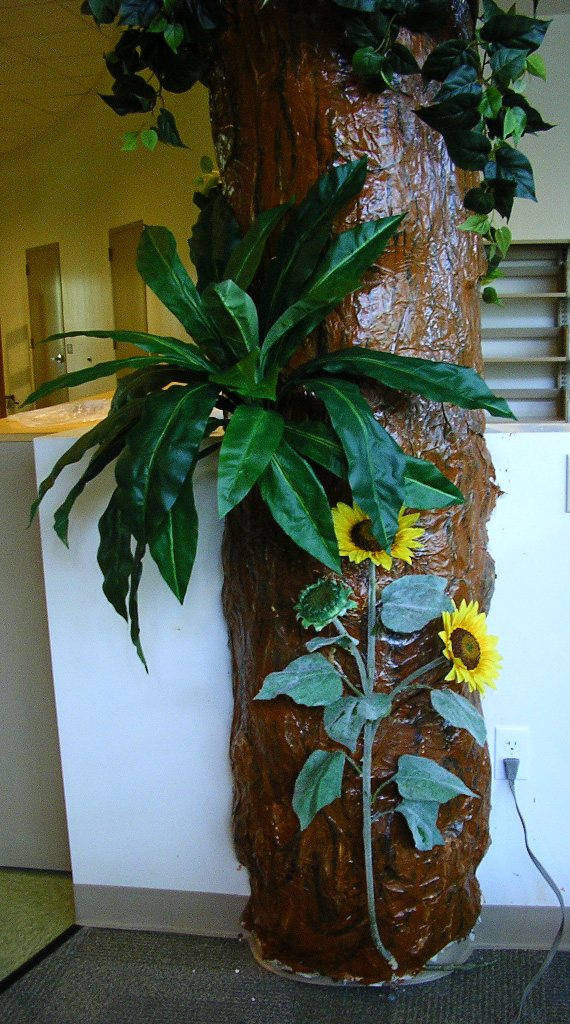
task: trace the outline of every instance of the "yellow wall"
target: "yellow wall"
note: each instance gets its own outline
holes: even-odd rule
[[[151,224],[165,224],[175,233],[182,258],[188,264],[187,240],[194,216],[192,179],[198,174],[201,154],[211,152],[206,91],[198,85],[187,97],[168,97],[189,151],[160,146],[151,154],[142,147],[133,153],[120,152],[121,133],[136,126],[133,119],[120,120],[96,97],[89,97],[70,119],[31,145],[0,157],[0,194],[3,200],[0,227],[0,320],[3,336],[8,389],[21,401],[30,390],[28,309],[24,259],[25,248],[58,241],[61,247],[65,330],[98,329],[113,326],[107,229],[139,219]],[[523,149],[528,153],[536,173],[538,204],[517,200],[511,222],[514,238],[570,240],[570,133],[567,98],[570,94],[570,15],[555,16],[543,49],[549,73],[548,85],[533,79],[527,95],[545,117],[559,125],[552,132],[523,140]],[[181,327],[149,293],[149,329],[156,332],[183,335]],[[106,342],[100,342],[97,358],[107,358]]]
[[[212,152],[206,91],[198,85],[186,97],[169,97],[169,106],[176,114],[180,132],[189,149],[176,149],[159,145],[152,154],[142,146],[134,152],[121,152],[121,133],[137,126],[135,120],[121,121],[96,97],[90,97],[65,122],[45,136],[0,158],[0,193],[3,202],[0,229],[0,321],[3,339],[7,391],[22,401],[32,388],[29,357],[29,322],[25,262],[25,249],[58,241],[60,247],[65,329],[69,331],[113,328],[111,285],[108,258],[108,228],[142,219],[147,224],[164,224],[174,232],[182,260],[189,266],[187,241],[196,212],[192,202],[192,180],[198,175],[201,155]],[[149,331],[184,336],[183,329],[150,292],[148,296]],[[95,342],[97,359],[112,357],[108,342]]]

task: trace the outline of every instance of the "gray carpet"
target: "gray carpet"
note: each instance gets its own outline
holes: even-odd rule
[[[0,1024],[251,1024],[336,1024],[340,1021],[357,1024],[511,1024],[524,987],[545,957],[542,952],[478,951],[469,963],[485,961],[486,965],[426,984],[391,991],[354,988],[335,988],[307,985],[274,976],[254,963],[246,941],[164,934],[83,928],[0,995]],[[570,952],[558,955],[528,1002],[523,1024],[570,1024]]]

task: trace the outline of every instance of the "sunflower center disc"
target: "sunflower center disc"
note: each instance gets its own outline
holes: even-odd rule
[[[468,670],[473,670],[478,666],[481,654],[481,650],[478,641],[471,632],[458,626],[452,633],[450,639],[452,649],[454,656],[460,659]]]
[[[351,540],[360,550],[364,551],[379,552],[384,550],[374,536],[371,530],[371,519],[366,519],[355,524],[351,531]]]

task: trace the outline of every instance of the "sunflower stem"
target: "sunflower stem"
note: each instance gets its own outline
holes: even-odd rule
[[[376,671],[376,660],[375,656],[376,644],[375,623],[376,625],[376,564],[370,559],[369,566],[368,595],[367,650],[367,686],[365,692],[366,696],[371,697],[374,691],[374,686]]]
[[[373,869],[372,840],[372,746],[378,723],[367,721],[364,726],[362,768],[363,838],[367,903],[370,931],[375,948],[388,962],[394,970],[397,966],[397,962],[383,944],[379,934],[377,921]],[[369,697],[374,693],[375,671],[375,649],[376,637],[374,631],[376,616],[376,566],[370,559],[369,568],[367,638],[367,669],[363,683],[365,695]]]
[[[423,675],[440,666],[446,665],[446,661],[443,657],[439,656],[416,670],[395,686],[391,693],[392,697],[398,694],[408,687]]]
[[[341,634],[348,639],[350,643],[350,651],[356,662],[358,669],[363,691],[367,696],[368,679],[366,666],[358,647],[348,632],[339,618],[336,618],[332,621]],[[357,692],[353,686],[349,684],[354,691]]]

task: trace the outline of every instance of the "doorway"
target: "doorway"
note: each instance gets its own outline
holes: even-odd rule
[[[146,291],[146,286],[138,272],[136,264],[137,250],[143,228],[143,221],[138,221],[109,230],[109,254],[113,300],[114,326],[116,330],[126,330],[144,332],[148,331]],[[115,347],[115,359],[122,359],[134,356],[147,356],[146,352],[137,346],[124,342],[116,342]]]
[[[31,248],[26,250],[26,267],[30,322],[32,365],[34,384],[35,389],[47,382],[62,376],[67,372],[65,344],[63,339],[44,344],[44,339],[53,334],[64,332],[64,327],[59,243],[53,243]],[[62,389],[36,403],[37,408],[42,408],[68,401],[68,389]]]

